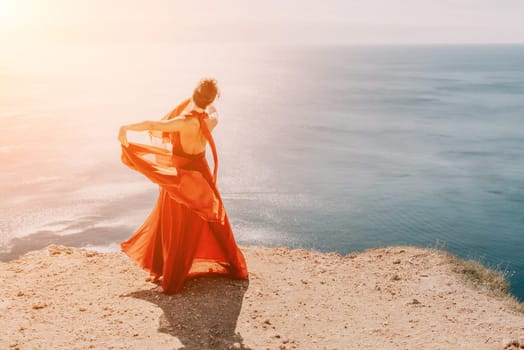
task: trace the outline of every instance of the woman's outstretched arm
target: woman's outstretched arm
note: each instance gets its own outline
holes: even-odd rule
[[[124,146],[128,147],[127,134],[127,130],[136,131],[153,131],[172,132],[186,130],[186,131],[190,129],[196,131],[198,130],[199,124],[198,119],[181,117],[177,117],[169,120],[153,121],[145,121],[137,123],[125,125],[121,126],[120,129],[118,139]]]

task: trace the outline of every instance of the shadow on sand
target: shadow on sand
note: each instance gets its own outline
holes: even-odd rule
[[[244,344],[241,335],[235,332],[237,321],[242,305],[243,298],[249,284],[249,280],[233,280],[225,277],[215,276],[206,276],[187,280],[182,293],[169,296],[164,294],[159,289],[137,291],[125,296],[147,301],[159,306],[164,311],[159,321],[159,332],[167,333],[177,338],[183,345],[182,349],[186,350],[225,349],[251,349]]]

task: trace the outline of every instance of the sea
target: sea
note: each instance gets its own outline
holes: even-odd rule
[[[190,94],[201,77],[216,77],[222,93],[216,103],[221,123],[214,132],[219,154],[218,183],[238,244],[297,247],[342,254],[393,245],[410,245],[441,248],[464,259],[474,259],[505,274],[513,294],[524,301],[524,45],[340,45],[184,44],[144,43],[137,44],[57,43],[28,46],[2,52],[0,63],[0,260],[5,262],[52,243],[108,251],[119,250],[118,242],[126,239],[142,224],[156,202],[159,187],[121,163],[117,133],[120,124],[159,119]],[[149,142],[144,133],[130,133],[130,141]]]

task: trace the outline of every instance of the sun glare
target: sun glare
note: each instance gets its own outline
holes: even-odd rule
[[[15,21],[16,19],[17,5],[15,0],[0,0],[0,23],[3,24],[11,23]]]
[[[8,54],[20,46],[26,45],[37,27],[36,22],[37,5],[35,1],[31,0],[0,0],[0,44],[4,49],[2,54],[10,56]]]
[[[0,0],[0,28],[6,28],[17,27],[25,25],[30,19],[31,15],[33,11],[33,7],[28,1],[20,0]]]

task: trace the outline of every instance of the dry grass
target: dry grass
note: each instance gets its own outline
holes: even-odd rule
[[[444,250],[446,245],[437,240],[434,246],[429,248],[436,250],[441,253],[446,262],[450,264],[452,271],[460,275],[463,279],[467,283],[477,288],[487,290],[496,296],[506,300],[510,308],[520,313],[524,313],[524,303],[518,301],[518,299],[509,293],[509,283],[507,278],[508,272],[489,268],[485,266],[480,262],[472,259],[468,260],[464,260]]]

